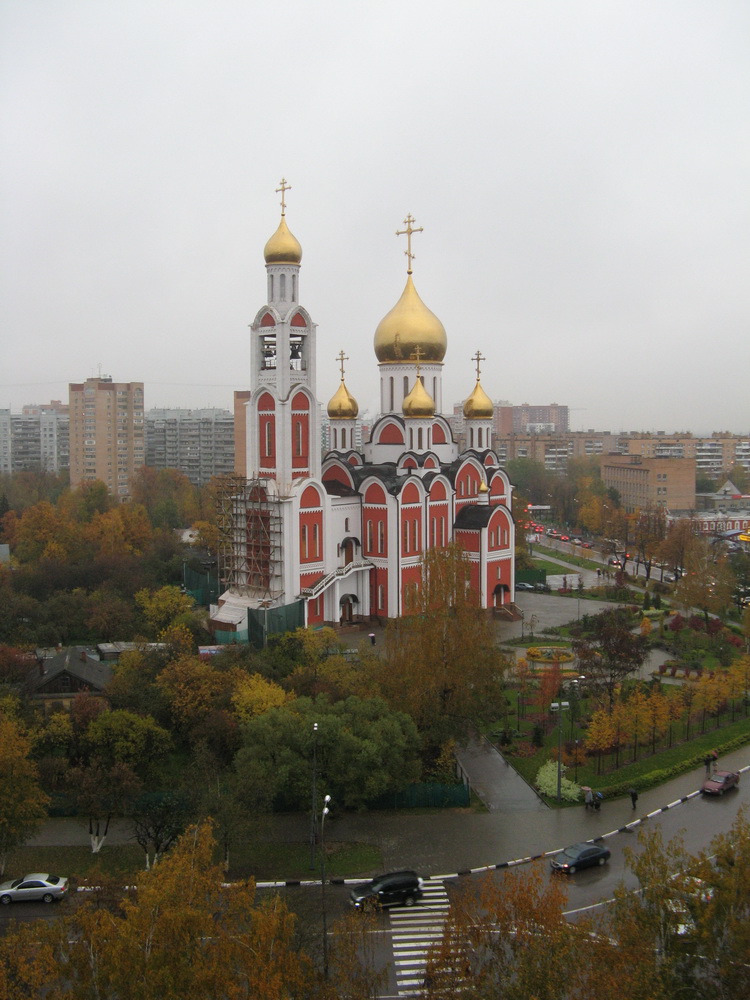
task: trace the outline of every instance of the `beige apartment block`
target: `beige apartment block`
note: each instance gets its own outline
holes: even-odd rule
[[[750,437],[724,432],[715,432],[708,436],[696,436],[690,433],[667,434],[660,432],[646,434],[631,432],[618,436],[618,451],[640,455],[645,458],[683,458],[695,460],[696,473],[714,479],[728,474],[736,462],[750,472]]]
[[[639,455],[622,455],[610,454],[600,459],[601,477],[606,487],[617,490],[623,508],[628,512],[662,507],[670,511],[691,511],[695,509],[695,460],[687,458],[644,458]]]
[[[144,391],[142,382],[116,383],[108,376],[99,376],[69,386],[70,446],[70,473],[71,487],[75,488],[82,483],[99,480],[105,483],[110,494],[123,503],[131,499],[130,485],[133,474],[145,464]]]

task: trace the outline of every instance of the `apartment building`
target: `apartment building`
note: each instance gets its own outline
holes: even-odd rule
[[[53,401],[49,404],[35,404],[24,406],[21,414],[12,414],[9,409],[0,410],[0,473],[10,474],[25,471],[45,471],[57,473],[69,467],[69,424],[68,407],[59,401]]]
[[[201,409],[155,408],[146,412],[146,465],[157,468],[172,468],[183,472],[194,486],[205,485],[214,475],[228,475],[234,472],[234,414],[227,409],[207,408]]]
[[[686,458],[645,458],[638,455],[606,455],[600,459],[601,478],[606,487],[616,489],[626,513],[662,507],[672,512],[689,512],[695,510],[695,460]]]
[[[100,480],[106,484],[110,494],[122,502],[130,500],[132,475],[145,464],[144,388],[142,382],[115,383],[110,376],[100,376],[69,385],[70,443],[70,471],[71,487],[76,488],[84,482]]]

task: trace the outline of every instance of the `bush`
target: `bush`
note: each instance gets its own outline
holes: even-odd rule
[[[539,769],[534,783],[542,795],[550,797],[556,797],[557,793],[558,764],[554,761],[548,761]],[[561,783],[561,796],[566,801],[574,802],[579,800],[581,787],[563,776],[567,768],[563,765],[561,769],[562,776]]]

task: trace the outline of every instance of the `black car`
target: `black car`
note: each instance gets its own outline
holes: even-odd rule
[[[377,907],[401,904],[412,907],[422,895],[422,888],[423,880],[413,870],[405,870],[381,875],[368,882],[357,885],[352,888],[350,895],[351,901],[356,908]]]
[[[567,874],[573,874],[578,870],[588,867],[605,864],[611,854],[610,850],[604,846],[587,843],[576,843],[566,848],[550,861],[553,870]]]

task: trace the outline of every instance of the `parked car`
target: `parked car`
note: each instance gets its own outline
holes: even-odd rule
[[[515,584],[515,589],[518,591],[534,591],[535,587],[533,584],[525,582],[519,582]]]
[[[68,879],[46,873],[32,873],[17,879],[0,884],[0,903],[6,905],[12,902],[39,900],[48,903],[61,899],[65,896],[68,890]]]
[[[572,875],[577,871],[584,868],[605,864],[611,854],[609,849],[601,845],[586,843],[576,843],[566,848],[551,860],[551,866],[554,871]]]
[[[533,588],[535,592],[544,593],[550,593],[551,589],[550,585],[546,583],[536,583]]]
[[[740,775],[739,771],[730,771],[718,770],[704,781],[701,790],[704,794],[711,795],[723,795],[728,790],[739,785]]]
[[[414,870],[404,870],[378,876],[370,881],[353,887],[350,894],[351,902],[356,908],[379,907],[400,904],[412,907],[423,894],[422,890],[423,880]]]
[[[679,871],[670,877],[666,895],[666,908],[676,919],[674,930],[678,935],[683,936],[691,933],[695,930],[694,911],[712,900],[715,891],[701,879]]]

